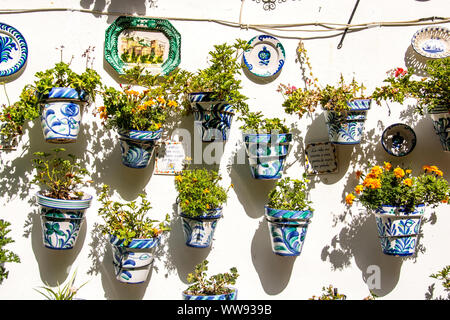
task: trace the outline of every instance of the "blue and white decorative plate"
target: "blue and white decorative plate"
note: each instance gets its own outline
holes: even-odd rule
[[[283,66],[285,61],[285,51],[280,41],[275,37],[268,35],[260,35],[253,37],[248,43],[253,47],[250,49],[245,51],[243,55],[243,59],[246,66],[250,72],[259,77],[269,77],[273,76],[279,72]]]
[[[419,30],[413,35],[412,40],[412,46],[417,53],[425,57],[430,58],[445,58],[450,56],[450,30],[444,27],[426,27]]]
[[[26,42],[24,38],[20,32],[14,28],[6,24],[0,22],[0,77],[6,77],[11,75],[19,71],[24,65],[27,59],[28,55],[28,47]]]
[[[391,125],[385,129],[382,135],[381,142],[383,147],[388,154],[399,157],[405,156],[411,152],[415,148],[417,140],[416,135],[412,128],[405,124],[399,123]]]

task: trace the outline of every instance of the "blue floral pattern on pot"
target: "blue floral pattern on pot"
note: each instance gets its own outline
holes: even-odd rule
[[[237,300],[237,289],[235,288],[229,288],[232,289],[232,292],[227,294],[211,295],[192,295],[185,292],[182,292],[182,296],[183,300]]]
[[[202,142],[223,141],[228,141],[229,132],[234,114],[233,108],[229,103],[222,101],[216,101],[212,99],[213,92],[202,92],[200,93],[193,93],[189,94],[189,98],[194,114],[194,128],[197,134],[202,137]]]
[[[434,107],[429,113],[431,117],[433,124],[434,129],[440,140],[443,150],[449,152],[450,150],[450,112],[448,107]]]
[[[383,205],[375,211],[376,222],[382,249],[384,254],[398,256],[409,256],[415,254],[417,240],[423,215],[425,210],[425,205],[417,205],[412,211],[400,206],[395,206]]]
[[[116,278],[120,282],[132,284],[136,284],[145,282],[147,278],[154,261],[154,252],[160,242],[160,237],[158,237],[147,239],[134,239],[126,245],[124,245],[124,240],[111,235],[110,236],[110,241],[113,251],[113,262]]]
[[[222,217],[222,208],[217,208],[210,210],[203,215],[195,217],[191,217],[186,215],[181,212],[180,213],[181,220],[183,229],[183,233],[185,238],[185,242],[187,246],[197,248],[206,248],[211,246],[212,241],[217,224],[218,220]]]
[[[253,178],[270,180],[275,179],[280,179],[282,175],[284,166],[284,162],[287,156],[289,149],[289,144],[292,140],[292,134],[253,134],[243,133],[243,139],[246,147],[250,168]]]
[[[87,103],[85,91],[79,92],[72,88],[52,88],[48,95],[41,95],[41,99],[43,100],[41,114],[41,123],[45,140],[52,143],[65,143],[76,142],[80,128],[82,113],[82,107]]]
[[[313,211],[308,211],[286,210],[276,209],[265,206],[265,215],[268,222],[270,235],[272,243],[272,251],[276,254],[282,256],[300,256],[304,243],[308,226],[313,215]]]
[[[326,124],[328,129],[329,141],[336,144],[359,144],[363,133],[367,112],[370,108],[371,103],[371,99],[357,99],[346,103],[351,107],[349,111],[339,113],[332,111],[324,111]]]
[[[145,168],[149,165],[157,142],[161,138],[162,130],[153,131],[125,130],[119,130],[119,138],[122,155],[122,163],[127,167],[140,169]]]

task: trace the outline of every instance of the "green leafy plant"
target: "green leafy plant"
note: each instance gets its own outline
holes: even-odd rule
[[[53,149],[53,153],[37,152],[33,154],[37,157],[32,160],[33,165],[36,170],[36,173],[32,183],[37,184],[45,189],[40,192],[45,196],[58,199],[71,200],[77,200],[82,199],[84,193],[77,188],[80,186],[90,181],[83,181],[83,177],[89,174],[89,173],[76,158],[73,154],[67,154],[67,158],[62,158],[61,153],[67,151],[63,148]]]
[[[218,184],[222,178],[217,171],[204,168],[201,169],[185,169],[180,174],[175,177],[176,190],[178,191],[178,203],[183,213],[188,216],[194,217],[204,215],[208,210],[218,208],[227,201],[227,192],[229,191]]]
[[[0,283],[8,277],[9,271],[7,271],[4,265],[6,263],[20,263],[20,259],[18,255],[13,252],[9,250],[4,248],[8,244],[15,242],[12,238],[8,237],[7,235],[11,230],[8,228],[11,224],[7,221],[0,219]]]
[[[425,110],[429,111],[437,107],[445,107],[450,110],[450,86],[448,80],[450,76],[450,58],[429,60],[425,69],[429,77],[424,77],[419,80],[414,75],[414,69],[410,68],[406,70],[399,68],[387,71],[388,77],[383,81],[389,84],[385,86],[377,87],[372,94],[372,98],[379,104],[384,100],[403,103],[406,98],[414,98],[418,101],[415,110],[418,114],[423,114]]]
[[[247,112],[242,116],[239,117],[239,120],[241,120],[245,123],[239,128],[245,132],[264,133],[276,132],[281,133],[289,133],[289,128],[284,124],[285,119],[273,118],[263,118],[263,114],[260,111],[256,112]]]
[[[188,283],[191,284],[185,291],[186,294],[195,295],[213,295],[228,294],[234,291],[226,285],[234,285],[239,275],[235,267],[231,268],[229,273],[221,273],[207,277],[208,265],[209,261],[205,260],[199,264],[195,266],[194,272],[188,274],[187,279]]]
[[[309,300],[346,300],[346,296],[347,295],[338,293],[338,289],[333,287],[334,286],[330,285],[327,287],[323,287],[322,290],[323,292],[321,296],[320,297],[316,297],[314,294]]]
[[[290,210],[303,211],[301,210],[315,211],[310,205],[312,202],[308,200],[308,192],[307,183],[310,181],[306,179],[304,175],[302,180],[296,179],[292,179],[288,177],[281,179],[277,182],[274,188],[270,191],[268,196],[269,200],[268,205],[271,208],[286,210]]]
[[[363,182],[355,187],[354,193],[351,193],[346,196],[346,203],[351,205],[357,196],[363,206],[374,210],[382,205],[387,205],[404,206],[409,209],[413,209],[417,205],[422,204],[434,207],[441,203],[447,203],[450,195],[450,188],[448,182],[443,177],[443,172],[435,166],[423,166],[423,173],[417,176],[412,176],[412,170],[402,168],[398,166],[393,170],[391,163],[385,162],[383,167],[379,166],[372,167],[369,173],[365,175],[358,171],[357,173],[358,179],[363,179]]]
[[[159,222],[146,216],[151,208],[150,202],[146,198],[145,194],[139,194],[140,202],[132,201],[125,203],[111,200],[109,194],[109,186],[103,184],[102,192],[98,199],[102,205],[99,209],[98,213],[104,220],[104,224],[100,226],[102,233],[106,235],[113,235],[124,241],[125,246],[134,239],[147,239],[157,237],[165,231],[171,230],[169,226],[170,218],[167,213],[164,221]]]
[[[128,85],[124,86],[120,83],[121,91],[111,87],[107,87],[103,89],[102,93],[104,105],[98,108],[97,113],[108,128],[117,128],[129,130],[156,131],[160,129],[168,117],[172,116],[181,111],[181,105],[183,97],[186,91],[186,83],[189,76],[188,72],[181,70],[177,70],[166,76],[152,75],[143,68],[136,67],[126,71],[124,78]],[[145,89],[140,92],[131,89],[137,86]]]
[[[438,280],[441,281],[442,286],[447,294],[447,298],[441,297],[441,296],[437,299],[440,300],[450,300],[450,265],[449,265],[445,267],[440,271],[434,274],[431,274],[430,277]]]
[[[284,101],[282,105],[288,114],[296,114],[301,118],[306,113],[315,111],[319,105],[325,110],[334,111],[339,113],[344,112],[350,109],[347,103],[349,101],[366,97],[363,92],[365,88],[363,84],[360,84],[354,79],[347,85],[341,73],[339,81],[336,86],[328,84],[323,89],[319,85],[318,79],[314,77],[307,51],[302,41],[300,41],[297,48],[297,54],[298,60],[302,66],[303,70],[303,79],[305,83],[305,88],[299,88],[290,85],[280,84],[277,90],[283,95]],[[305,75],[307,66],[309,70],[309,75]]]
[[[232,45],[225,43],[214,46],[214,50],[209,52],[209,65],[207,68],[198,70],[187,83],[188,87],[187,92],[213,92],[213,99],[220,101],[226,101],[239,111],[244,112],[248,110],[248,106],[245,102],[248,98],[239,91],[242,89],[241,80],[237,78],[241,73],[242,65],[239,61],[239,57],[242,52],[251,48],[247,42],[241,39],[236,39]],[[191,111],[189,102],[185,101],[185,107],[188,112]]]
[[[62,287],[58,282],[56,290],[47,283],[45,283],[45,286],[38,287],[44,291],[33,289],[38,292],[42,295],[49,300],[73,300],[73,299],[77,293],[87,282],[83,283],[81,286],[77,287],[74,286],[75,277],[76,275],[76,270],[69,281]]]
[[[14,144],[14,140],[19,136],[23,134],[23,126],[27,120],[33,120],[39,116],[39,112],[34,108],[28,108],[24,105],[17,102],[11,104],[8,96],[5,83],[0,83],[3,85],[5,94],[9,105],[2,105],[1,107],[2,109],[0,113],[0,124],[1,122],[0,133],[2,142],[6,147],[10,147]]]

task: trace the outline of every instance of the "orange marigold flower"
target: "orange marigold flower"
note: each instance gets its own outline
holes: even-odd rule
[[[405,176],[405,172],[402,168],[398,167],[395,169],[394,170],[394,174],[396,178],[401,178]]]
[[[155,104],[155,101],[152,99],[148,100],[143,104],[146,105],[148,107],[150,107]]]
[[[439,170],[437,170],[433,172],[435,173],[435,174],[439,176],[443,176],[443,171]]]
[[[355,174],[357,179],[361,179],[360,178],[362,175],[362,171],[358,170],[357,170]]]
[[[183,178],[181,175],[178,175],[175,177],[176,181],[181,182],[182,182]]]
[[[162,104],[166,104],[166,100],[162,97],[158,97],[157,100],[158,102]]]
[[[178,106],[177,102],[173,100],[169,100],[168,106],[171,107],[177,107]]]
[[[210,205],[208,204],[206,204],[206,208],[209,209],[210,209]]]
[[[345,198],[345,200],[348,205],[352,205],[353,203],[354,198],[355,200],[355,195],[354,195],[352,193],[348,194]]]
[[[423,168],[423,170],[427,172],[431,172],[432,170],[430,166],[426,165],[424,165]]]
[[[383,171],[381,167],[379,166],[374,166],[371,170],[371,174],[376,176],[377,177],[382,174]]]
[[[108,118],[108,114],[105,112],[101,112],[100,114],[100,118],[103,119],[107,119]]]
[[[105,106],[100,106],[102,107],[98,107],[98,111],[100,112],[104,112],[106,108]]]
[[[447,198],[442,200],[441,202],[444,203],[448,203],[448,199],[449,201],[448,196]]]
[[[209,193],[210,193],[209,189],[207,188],[202,191],[206,194]]]
[[[404,180],[403,183],[404,184],[410,187],[412,186],[412,182],[413,183],[411,178],[408,178]]]
[[[408,169],[404,171],[406,172],[404,173],[408,174],[412,173],[412,170],[410,169]]]
[[[358,195],[362,192],[364,187],[362,186],[364,185],[357,185],[355,188],[356,195],[357,193]]]
[[[393,167],[392,166],[389,162],[384,162],[384,169],[387,171],[391,171],[389,170]]]
[[[363,183],[363,186],[366,187],[373,189],[376,189],[381,188],[381,180],[369,177],[365,179]]]

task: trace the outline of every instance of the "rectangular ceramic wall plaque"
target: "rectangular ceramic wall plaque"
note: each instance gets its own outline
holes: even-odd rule
[[[338,170],[337,158],[336,153],[336,149],[335,145],[329,142],[319,142],[315,143],[310,143],[306,145],[305,152],[305,157],[306,173],[309,175],[321,174],[332,173],[336,173]]]
[[[174,141],[164,141],[158,148],[156,153],[154,174],[169,175],[175,175],[183,170],[184,161],[186,157],[182,142]]]

